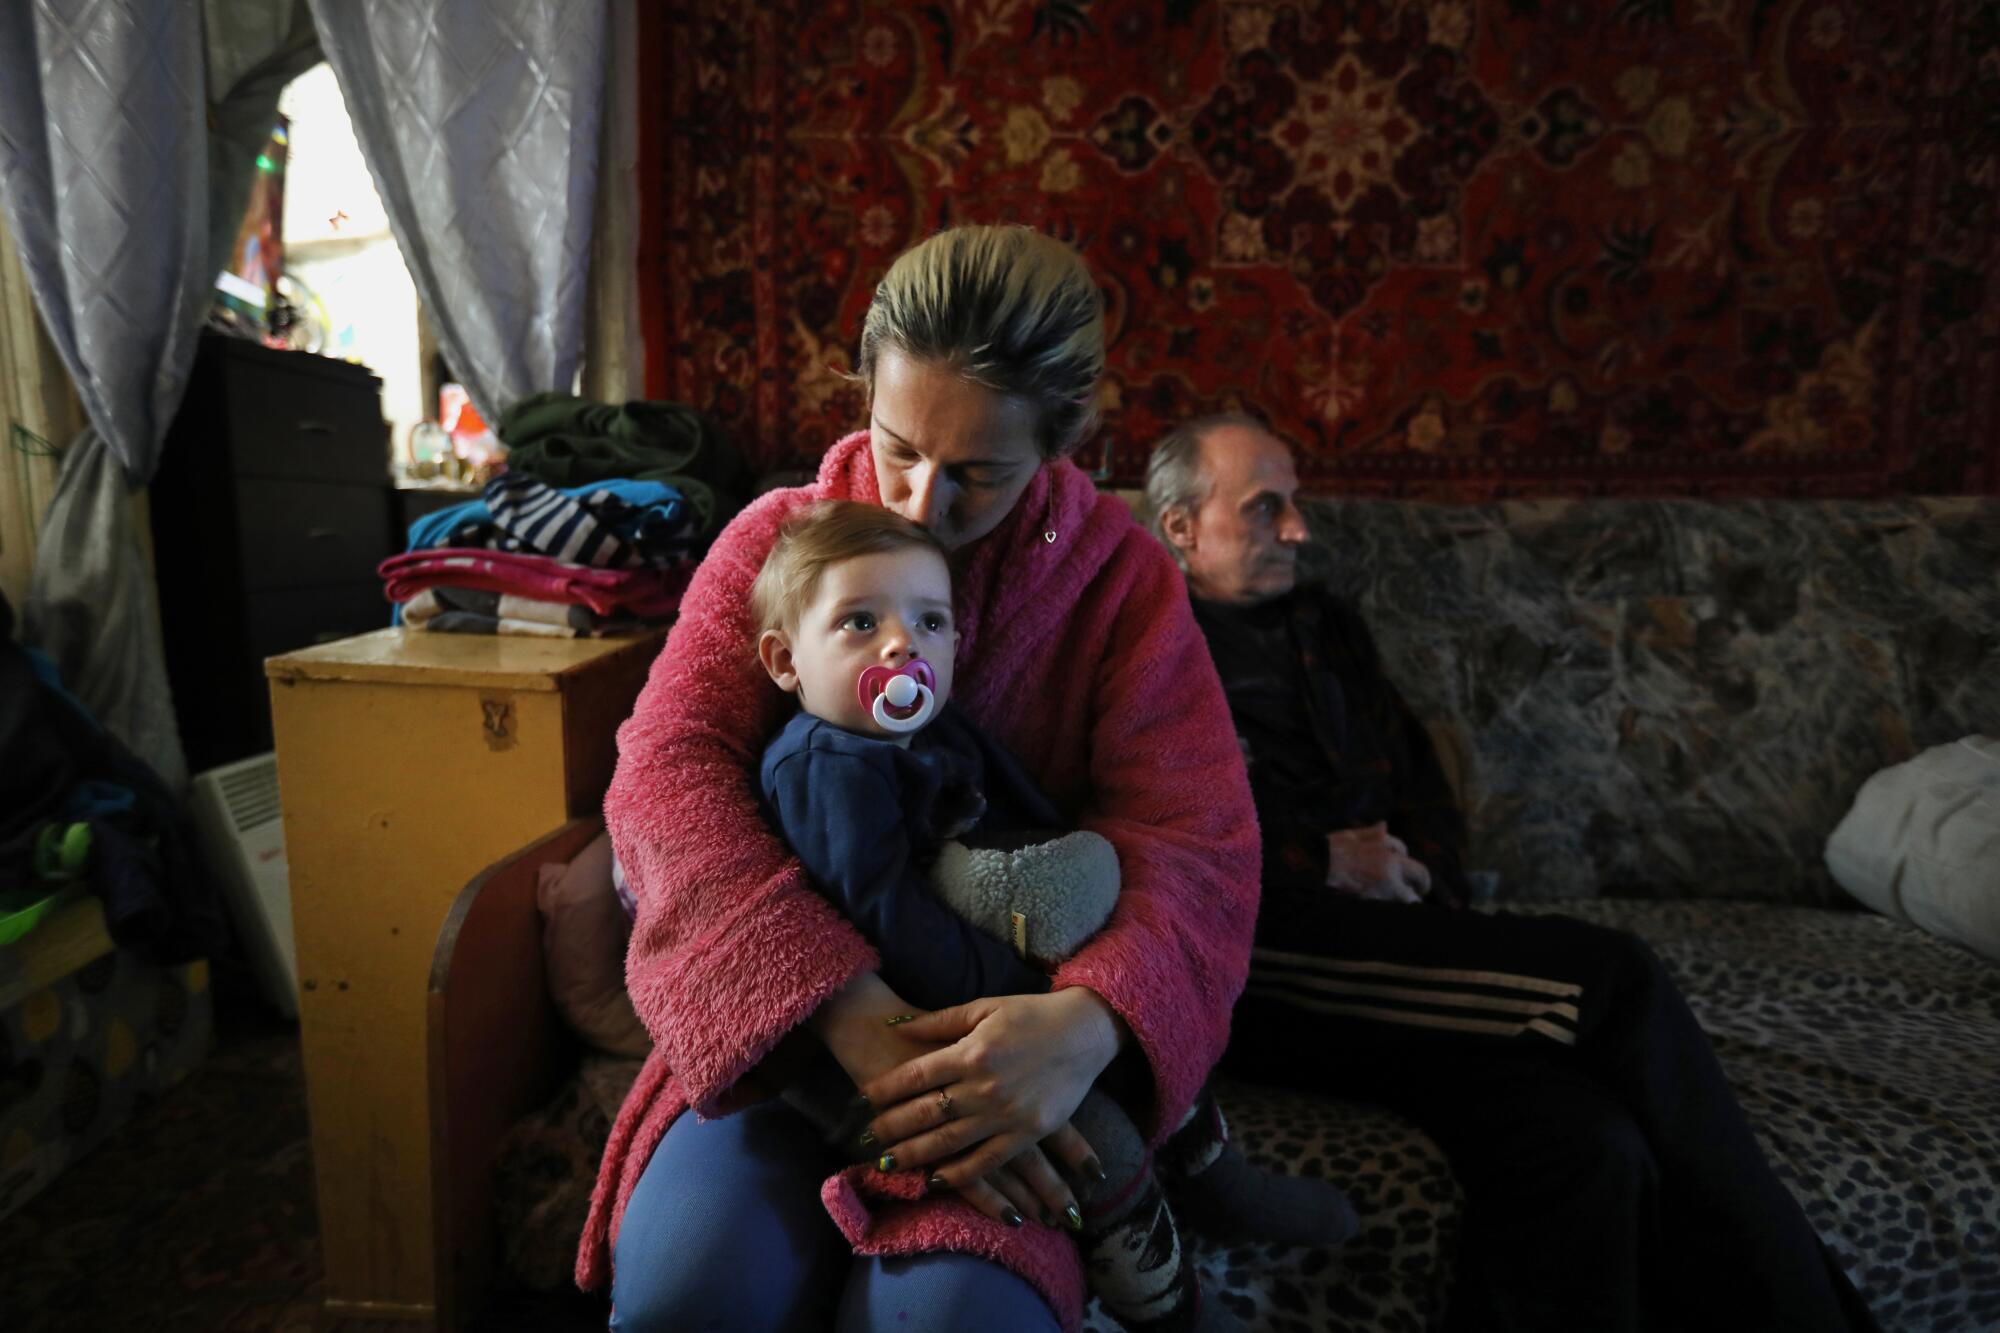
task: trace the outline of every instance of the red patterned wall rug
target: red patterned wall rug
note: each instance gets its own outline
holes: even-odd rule
[[[1080,457],[1125,482],[1137,477],[1147,443],[1187,414],[1237,407],[1260,413],[1297,443],[1309,485],[1348,492],[1461,499],[1520,494],[1871,495],[2000,491],[2000,0],[1548,0],[1298,3],[1257,0],[764,0],[683,0],[643,10],[644,228],[640,269],[652,392],[708,407],[769,467],[804,466],[866,414],[846,369],[872,286],[896,252],[955,221],[1027,221],[1076,243],[1102,278],[1110,314],[1105,429]]]

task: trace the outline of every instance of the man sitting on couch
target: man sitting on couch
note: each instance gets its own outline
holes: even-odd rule
[[[1149,462],[1146,491],[1157,530],[1180,562],[1236,722],[1264,835],[1263,896],[1248,987],[1236,1009],[1227,1067],[1245,1078],[1384,1104],[1411,1118],[1445,1151],[1467,1199],[1451,1325],[1456,1329],[1643,1329],[1668,1318],[1711,1327],[1801,1330],[1873,1329],[1877,1325],[1762,1154],[1706,1039],[1660,962],[1636,937],[1563,918],[1465,912],[1464,822],[1423,728],[1384,673],[1365,623],[1348,603],[1297,580],[1297,550],[1308,538],[1289,448],[1253,419],[1231,416],[1191,421],[1163,439]]]

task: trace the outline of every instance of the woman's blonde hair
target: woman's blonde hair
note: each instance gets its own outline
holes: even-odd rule
[[[1096,393],[1105,360],[1102,298],[1082,258],[1068,246],[1029,227],[970,225],[942,231],[899,255],[878,285],[861,333],[857,372],[872,394],[877,361],[884,347],[896,347],[915,360],[945,365],[978,385],[1033,402],[1039,413],[1038,443],[1045,457],[1062,457],[1087,438],[1096,423]]]
[[[950,570],[946,549],[930,531],[881,506],[848,500],[823,500],[808,506],[786,520],[751,589],[750,602],[758,633],[775,628],[788,633],[796,629],[798,616],[811,604],[829,567],[865,555],[915,548],[933,551]]]

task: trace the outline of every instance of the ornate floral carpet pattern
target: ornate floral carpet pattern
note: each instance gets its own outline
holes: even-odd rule
[[[1873,495],[2000,490],[2000,3],[1995,0],[1576,0],[1273,2],[1269,0],[770,0],[750,10],[724,0],[681,0],[642,12],[644,222],[639,274],[648,335],[648,390],[710,408],[769,467],[802,466],[864,417],[858,387],[843,377],[873,284],[900,249],[949,221],[1027,221],[1074,241],[1103,280],[1111,317],[1106,430],[1083,458],[1129,483],[1160,430],[1195,411],[1248,407],[1299,442],[1309,480],[1353,493],[1463,498],[1564,493]]]

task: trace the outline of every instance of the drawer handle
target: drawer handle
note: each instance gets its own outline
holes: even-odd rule
[[[305,535],[308,540],[316,541],[336,539],[340,534],[338,529],[320,527],[308,529]]]
[[[321,435],[330,436],[335,432],[331,423],[312,419],[302,419],[297,424],[298,433],[305,435]]]

